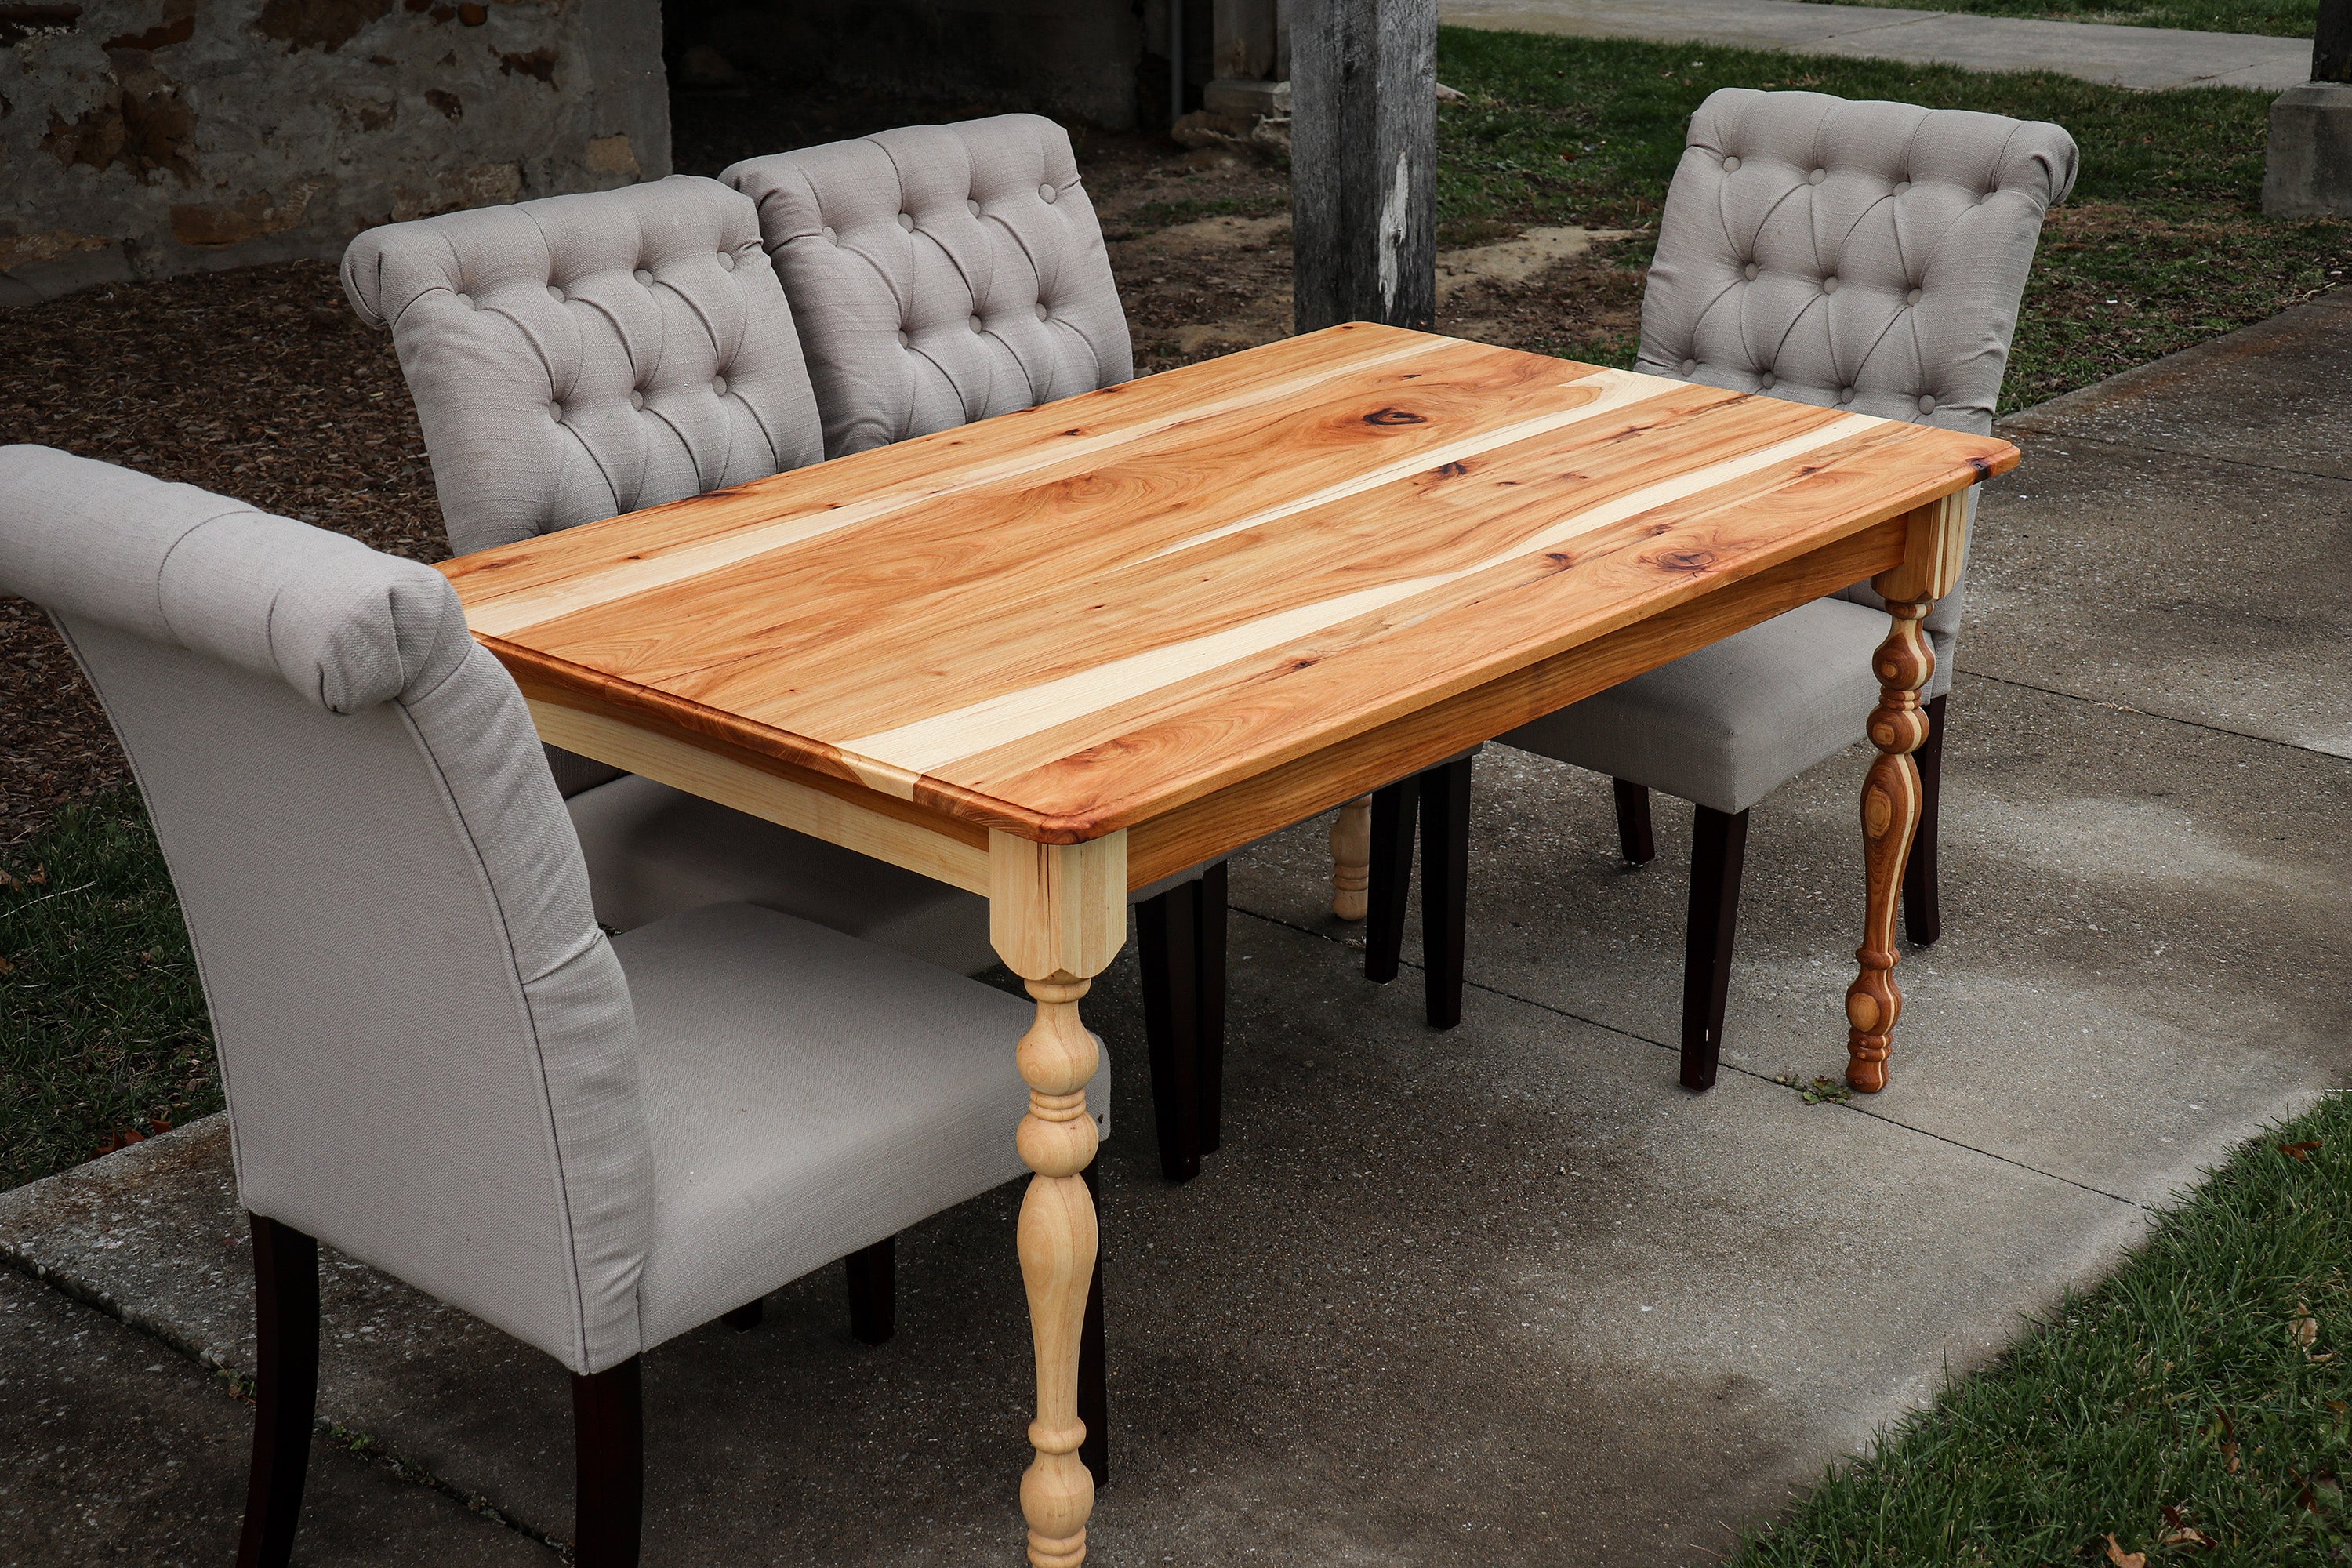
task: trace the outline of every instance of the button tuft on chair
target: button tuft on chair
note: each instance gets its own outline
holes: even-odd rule
[[[476,308],[476,302],[469,294],[463,292],[457,292],[454,297],[458,303],[469,309]]]
[[[1834,275],[1830,275],[1823,279],[1821,285],[1822,292],[1826,294],[1834,294],[1839,289],[1839,279]]]
[[[1050,184],[1041,184],[1039,190],[1040,199],[1046,203],[1051,204],[1056,200],[1057,195],[1055,187]]]
[[[1681,364],[1681,373],[1686,375],[1693,374],[1696,367],[1696,360],[1685,358]]]
[[[1937,406],[1936,400],[1930,395],[1921,395],[1918,400],[1918,409],[1923,414],[1932,414]]]
[[[897,221],[899,227],[903,230],[911,232],[915,227],[915,220],[911,214],[902,211],[898,215]]]
[[[1759,276],[1760,270],[1759,265],[1753,261],[1749,261],[1742,268],[1743,277],[1748,280],[1754,280]]]
[[[966,205],[969,214],[975,216],[979,216],[982,210],[981,205],[976,199],[967,198]]]
[[[897,339],[900,347],[907,348],[910,346],[911,341],[909,333],[905,329],[899,329],[897,333]]]
[[[1810,172],[1808,178],[1809,184],[1817,185],[1823,182],[1826,176],[1825,169],[1818,167]]]
[[[968,325],[971,331],[975,334],[980,334],[984,331],[982,320],[976,313],[968,318]]]
[[[643,268],[636,268],[633,274],[635,280],[642,286],[650,287],[654,281],[654,276],[649,270]]]
[[[1923,297],[1923,289],[1915,287],[1906,293],[1906,304],[1916,306],[1920,302]]]
[[[646,405],[646,401],[641,390],[633,390],[629,395],[628,399],[630,405],[635,409],[642,410]]]
[[[1853,401],[1855,395],[1855,389],[1852,386],[1845,386],[1840,390],[1840,403],[1850,403]]]
[[[729,251],[719,251],[718,255],[719,263],[723,269],[730,271],[735,270],[737,264],[737,259],[733,253]]]
[[[551,300],[559,302],[564,301],[566,298],[564,291],[553,284],[547,285],[546,291]]]
[[[562,406],[560,402],[551,400],[546,405],[551,418],[561,421],[563,414]]]
[[[721,374],[714,376],[710,384],[714,395],[723,397],[728,395],[730,384],[727,377]]]
[[[839,244],[837,231],[832,226],[825,226],[821,228],[821,236],[827,243]]]
[[[1735,172],[1740,167],[1741,160],[1736,155],[1725,157],[1722,166],[1726,172]]]
[[[1041,300],[1034,305],[1034,312],[1037,319],[1041,321],[1048,320],[1050,312],[1046,305]]]
[[[1895,195],[1899,195],[1906,194],[1912,188],[1912,182],[1906,178],[1897,182],[1893,188]]]
[[[1762,373],[1759,377],[1759,385],[1761,389],[1771,390],[1776,384],[1776,376],[1769,370]]]

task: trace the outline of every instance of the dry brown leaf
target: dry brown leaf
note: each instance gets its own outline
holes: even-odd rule
[[[2211,1539],[2194,1528],[2184,1526],[2168,1531],[2162,1539],[2161,1543],[2166,1546],[2210,1547],[2215,1544]]]
[[[32,886],[47,886],[49,880],[45,865],[37,863],[35,869],[24,879]]]
[[[2318,1331],[2318,1325],[2305,1303],[2298,1301],[2295,1308],[2297,1315],[2293,1321],[2292,1331],[2296,1342],[2307,1350],[2315,1343]]]
[[[2278,1145],[2278,1151],[2300,1162],[2307,1163],[2309,1154],[2322,1146],[2320,1141],[2313,1140]]]
[[[5,974],[13,972],[14,965],[4,955],[0,955],[0,974]]]
[[[0,869],[0,890],[14,889],[18,886],[17,879],[5,869]]]
[[[2238,1473],[2242,1466],[2237,1447],[2233,1442],[2225,1442],[2221,1447],[2221,1451],[2225,1458],[2225,1472],[2233,1475]]]
[[[2120,1547],[2115,1535],[2111,1532],[2106,1537],[2106,1556],[2115,1568],[2146,1568],[2146,1554],[2142,1552],[2126,1552]]]

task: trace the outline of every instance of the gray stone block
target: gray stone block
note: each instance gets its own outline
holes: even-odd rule
[[[2263,205],[2266,215],[2289,218],[2352,215],[2352,84],[2312,81],[2287,89],[2272,106]]]
[[[1209,112],[1247,119],[1252,117],[1286,118],[1291,113],[1291,88],[1288,80],[1221,79],[1209,83],[1203,92],[1203,106]]]

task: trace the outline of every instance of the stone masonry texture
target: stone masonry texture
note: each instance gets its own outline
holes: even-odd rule
[[[464,207],[622,184],[668,173],[669,136],[659,7],[651,0],[0,0],[0,306],[19,304],[99,284],[339,253],[354,233],[373,225]]]

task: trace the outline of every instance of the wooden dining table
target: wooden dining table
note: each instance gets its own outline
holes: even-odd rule
[[[1371,324],[1347,325],[446,563],[476,636],[516,677],[546,741],[989,898],[992,945],[1035,1001],[1034,1021],[1013,1048],[1031,1101],[1013,1135],[1032,1175],[1017,1226],[1036,1358],[1035,1453],[1020,1486],[1032,1564],[1080,1563],[1094,1496],[1077,1411],[1078,1341],[1098,1233],[1084,1179],[1097,1140],[1087,1097],[1098,1058],[1079,1003],[1124,943],[1128,894],[1825,594],[1869,578],[1890,606],[1864,798],[1864,938],[1846,1001],[1850,1083],[1879,1089],[1901,999],[1892,979],[1896,896],[1919,809],[1920,692],[1933,668],[1920,620],[1959,576],[1970,487],[2020,461],[2007,442]]]

